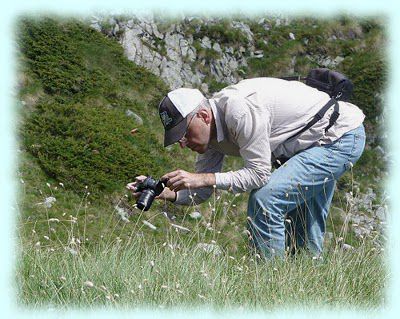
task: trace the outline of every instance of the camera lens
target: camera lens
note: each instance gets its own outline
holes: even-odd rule
[[[150,208],[153,201],[155,197],[155,192],[151,189],[145,189],[142,193],[137,201],[137,207],[142,210],[146,211]]]

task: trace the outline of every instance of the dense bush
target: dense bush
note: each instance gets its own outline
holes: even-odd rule
[[[387,72],[383,57],[379,52],[362,52],[352,55],[345,60],[343,64],[343,69],[346,75],[353,81],[354,87],[354,93],[351,101],[360,107],[364,112],[370,121],[374,121],[377,116],[381,115],[383,107],[383,103],[381,95],[384,94]]]
[[[92,191],[112,191],[119,188],[140,174],[159,176],[165,172],[166,167],[171,167],[168,157],[154,135],[143,126],[134,137],[129,133],[135,123],[121,113],[105,108],[76,104],[51,103],[37,106],[37,111],[33,113],[22,129],[24,141],[29,151],[37,157],[41,166],[50,176],[55,177],[65,185],[77,191],[82,190],[87,184]]]
[[[56,20],[49,18],[38,19],[24,18],[18,24],[18,42],[26,64],[26,68],[44,90],[45,95],[35,106],[32,113],[25,110],[24,123],[21,129],[22,140],[26,149],[37,158],[42,168],[52,177],[64,183],[66,187],[79,191],[88,185],[93,193],[111,192],[122,188],[124,184],[140,174],[151,174],[157,177],[171,167],[172,159],[164,150],[149,126],[149,122],[160,122],[157,118],[150,120],[150,116],[156,116],[156,110],[150,106],[156,105],[166,91],[166,86],[154,75],[126,59],[120,45],[116,42],[74,20]],[[147,114],[144,123],[135,136],[130,136],[130,130],[138,125],[123,113],[129,108],[142,115]]]
[[[26,18],[21,20],[18,26],[18,40],[21,51],[27,59],[30,69],[40,80],[46,93],[70,96],[76,99],[89,94],[94,95],[100,94],[111,98],[124,88],[131,89],[137,92],[150,89],[156,86],[163,92],[166,88],[162,81],[142,67],[136,65],[124,56],[122,47],[116,42],[106,38],[94,30],[77,21],[71,20],[65,21],[46,18],[36,20]]]

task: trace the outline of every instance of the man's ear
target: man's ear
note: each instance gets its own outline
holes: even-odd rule
[[[212,117],[211,114],[211,110],[206,108],[203,108],[202,110],[201,108],[197,114],[197,116],[203,119],[203,120],[206,124],[210,124],[211,122]]]

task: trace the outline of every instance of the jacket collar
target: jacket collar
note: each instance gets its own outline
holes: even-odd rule
[[[215,100],[213,99],[209,99],[209,101],[214,117],[216,126],[217,136],[217,141],[218,143],[225,139],[223,128],[221,121],[221,113],[219,109]]]

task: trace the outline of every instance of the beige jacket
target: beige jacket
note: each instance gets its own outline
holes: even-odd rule
[[[261,187],[267,183],[271,172],[271,162],[274,157],[284,156],[290,157],[302,150],[315,146],[331,143],[339,138],[345,133],[360,126],[365,117],[362,111],[356,106],[348,102],[339,102],[339,117],[335,124],[325,134],[325,128],[329,123],[329,119],[333,111],[333,106],[328,110],[323,118],[309,129],[289,142],[284,143],[288,138],[301,130],[330,99],[327,94],[297,81],[289,81],[273,78],[255,78],[242,81],[235,85],[228,86],[216,94],[209,100],[215,119],[217,135],[215,140],[212,140],[206,153],[198,155],[196,163],[196,172],[214,172],[216,176],[216,187],[220,189],[229,189],[235,192],[243,192]],[[223,161],[225,155],[241,156],[244,160],[244,167],[236,171],[221,172]],[[194,201],[198,203],[208,198],[212,192],[212,188],[204,188],[191,191],[196,193]],[[190,190],[178,191],[176,204],[190,204],[194,198],[189,199]]]

